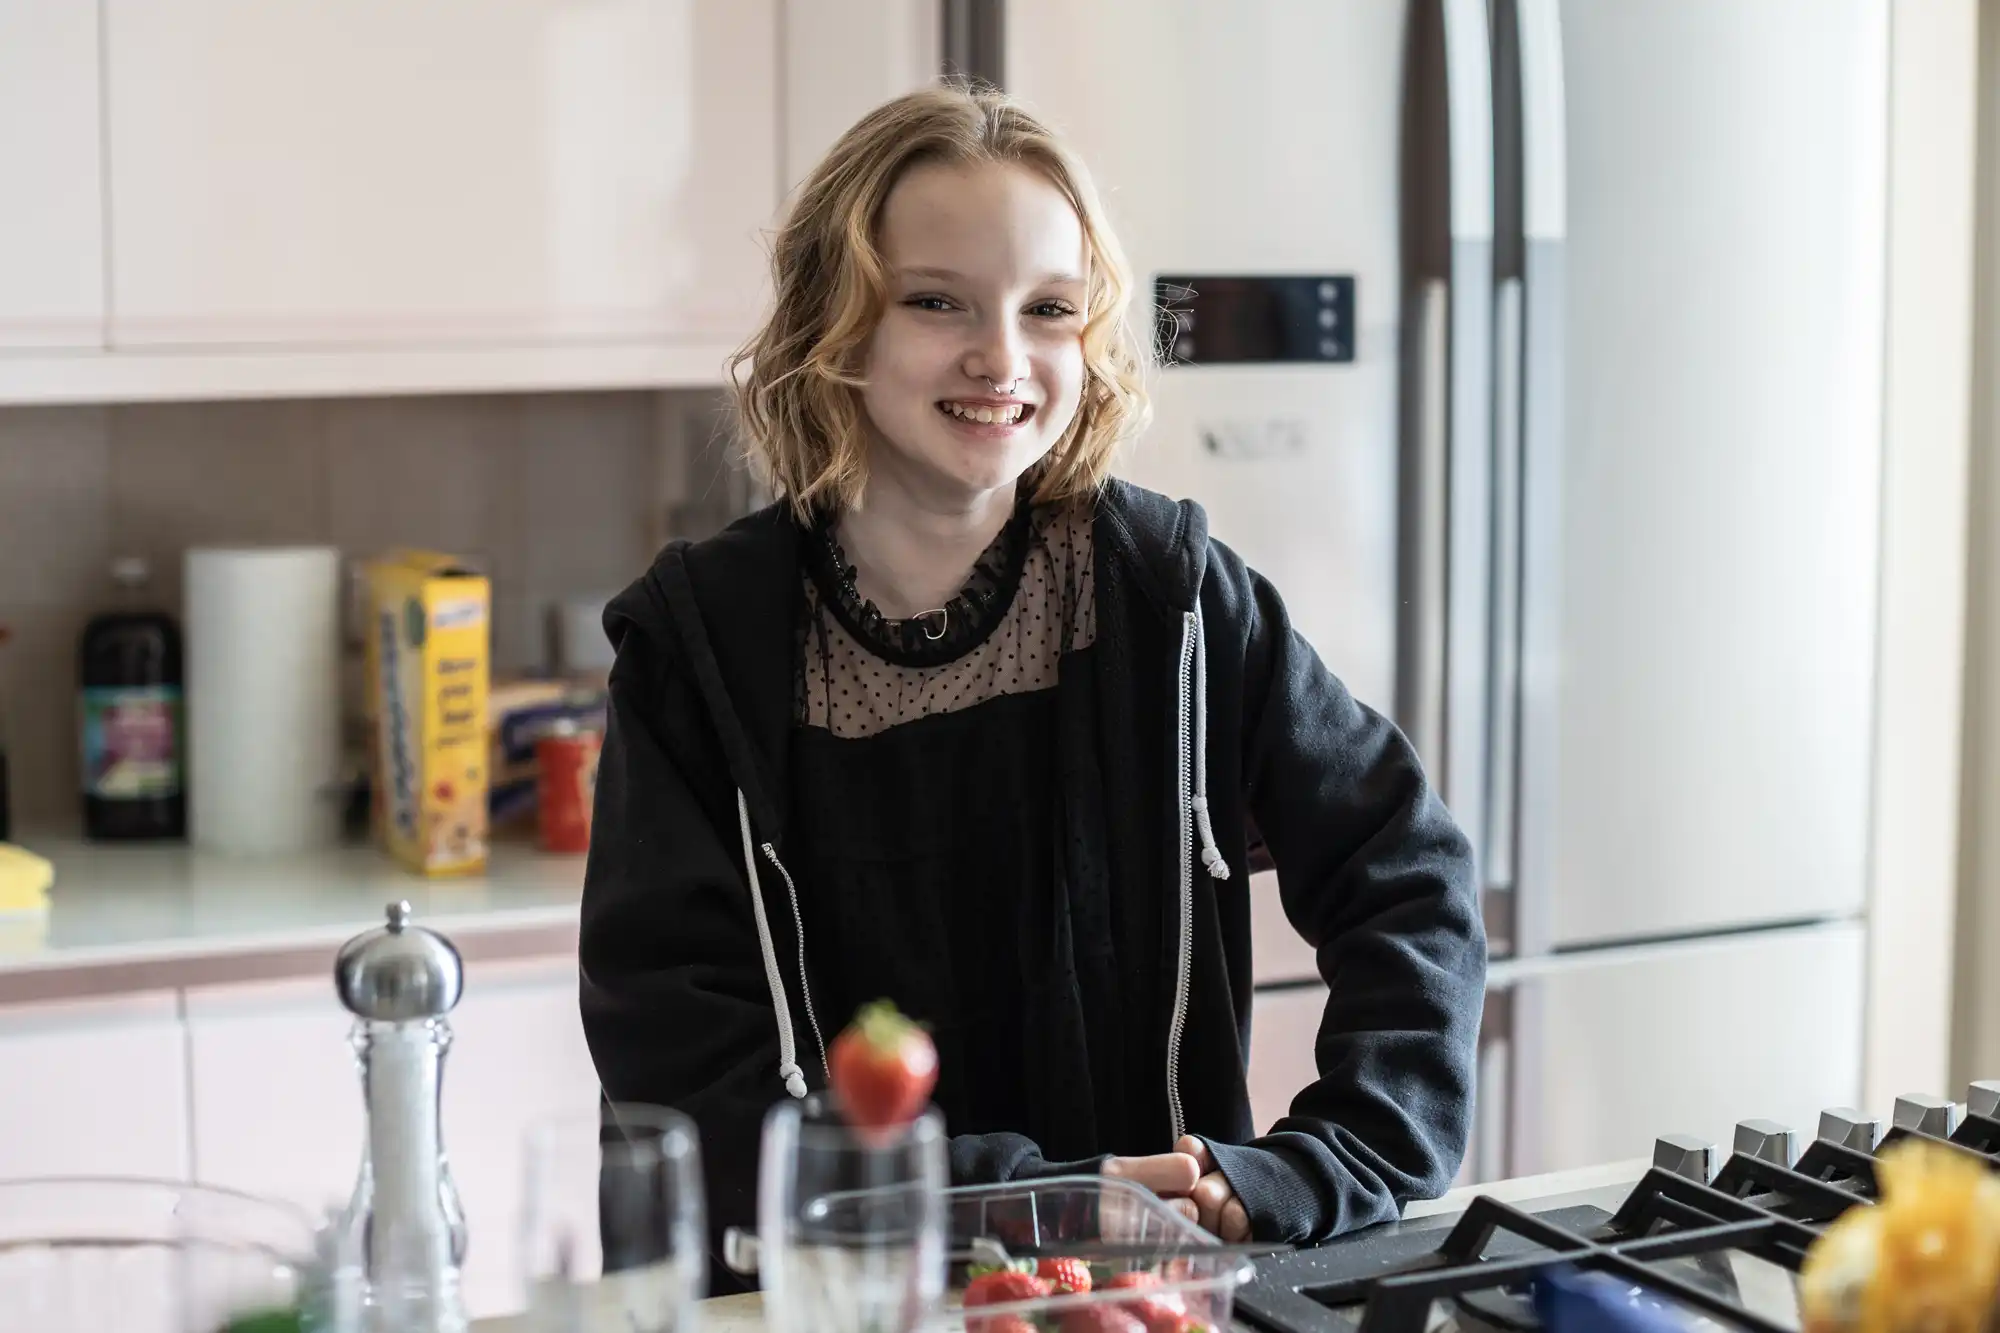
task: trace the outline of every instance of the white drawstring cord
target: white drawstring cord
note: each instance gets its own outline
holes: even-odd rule
[[[802,1070],[796,1062],[795,1038],[785,991],[762,897],[756,864],[757,848],[752,836],[747,802],[740,788],[736,792],[745,867],[767,982],[773,1003],[780,1046],[779,1072],[788,1093],[795,1098],[805,1098],[808,1089]]]
[[[1202,619],[1197,612],[1194,618],[1196,642],[1193,678],[1193,789],[1191,804],[1200,838],[1202,863],[1210,876],[1220,882],[1229,878],[1229,868],[1215,841],[1206,792],[1207,784],[1205,654],[1205,639]]]

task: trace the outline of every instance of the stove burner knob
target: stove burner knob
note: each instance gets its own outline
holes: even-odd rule
[[[1883,1122],[1850,1107],[1837,1107],[1822,1111],[1819,1120],[1817,1139],[1852,1149],[1872,1153],[1880,1143],[1884,1130]]]
[[[1962,1116],[1962,1108],[1949,1100],[1923,1094],[1907,1094],[1896,1098],[1893,1114],[1893,1122],[1897,1127],[1947,1139],[1959,1126]]]
[[[1654,1166],[1705,1185],[1712,1180],[1715,1169],[1715,1150],[1713,1145],[1694,1135],[1673,1134],[1656,1139],[1653,1157]]]
[[[1752,1119],[1739,1122],[1735,1127],[1733,1148],[1735,1152],[1789,1168],[1797,1158],[1796,1133],[1790,1128],[1766,1119]]]
[[[1992,1118],[2000,1118],[2000,1080],[1982,1080],[1971,1082],[1968,1089],[1967,1108],[1971,1114]]]

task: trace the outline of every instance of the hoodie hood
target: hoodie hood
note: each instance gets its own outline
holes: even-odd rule
[[[603,625],[615,651],[631,633],[640,633],[663,645],[686,666],[696,682],[728,762],[732,782],[743,795],[755,824],[781,841],[788,807],[782,758],[788,741],[797,616],[804,598],[798,570],[800,530],[782,503],[753,513],[706,541],[670,543],[645,574],[608,605]]]

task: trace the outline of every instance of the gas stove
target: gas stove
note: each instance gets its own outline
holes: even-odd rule
[[[1238,1293],[1234,1312],[1243,1327],[1277,1333],[1449,1333],[1540,1328],[1528,1294],[1528,1279],[1556,1264],[1613,1275],[1673,1302],[1697,1329],[1797,1333],[1797,1273],[1814,1238],[1849,1206],[1876,1198],[1875,1152],[1900,1138],[1918,1137],[1950,1143],[2000,1170],[2000,1080],[1972,1083],[1965,1104],[1921,1095],[1898,1098],[1889,1125],[1844,1107],[1823,1112],[1815,1139],[1801,1151],[1795,1131],[1766,1120],[1740,1122],[1727,1160],[1700,1139],[1678,1135],[1657,1140],[1652,1166],[1634,1186],[1514,1206],[1481,1197],[1456,1216],[1374,1228],[1310,1248],[1257,1259],[1255,1278]]]

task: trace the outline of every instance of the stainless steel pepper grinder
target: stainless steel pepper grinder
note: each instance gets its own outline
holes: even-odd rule
[[[411,923],[408,902],[388,906],[387,923],[348,940],[336,956],[335,981],[340,1001],[358,1018],[351,1038],[362,1080],[367,1119],[366,1145],[356,1187],[341,1226],[344,1257],[358,1270],[361,1325],[371,1333],[460,1333],[467,1328],[459,1281],[466,1245],[464,1215],[442,1143],[440,1107],[443,1061],[452,1041],[447,1015],[459,1001],[463,987],[463,961],[449,939]]]

